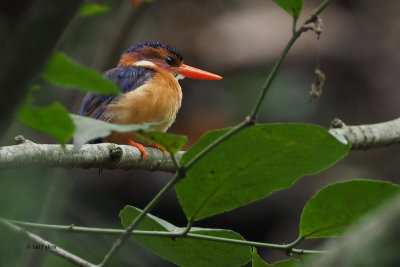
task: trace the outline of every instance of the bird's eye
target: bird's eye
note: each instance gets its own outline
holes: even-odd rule
[[[176,64],[175,60],[174,59],[170,57],[166,57],[165,61],[169,64],[168,65],[172,66]]]

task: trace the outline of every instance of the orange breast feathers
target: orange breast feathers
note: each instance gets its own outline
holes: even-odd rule
[[[141,86],[123,95],[116,103],[110,104],[105,107],[105,116],[109,118],[111,122],[119,124],[136,124],[148,122],[162,122],[162,124],[155,129],[161,131],[165,132],[174,122],[182,101],[182,93],[180,85],[174,77],[168,72],[162,70],[155,73],[153,78],[146,82]],[[145,144],[145,142],[132,133],[114,133],[105,139],[107,142],[122,143],[126,143],[126,138],[130,138],[135,141],[139,141]]]

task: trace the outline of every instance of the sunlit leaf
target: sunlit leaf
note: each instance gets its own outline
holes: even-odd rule
[[[303,176],[317,173],[331,166],[345,156],[349,149],[349,145],[345,145],[332,136],[326,129],[318,126],[303,124],[277,124],[256,125],[243,130],[222,143],[200,160],[187,172],[187,176],[176,184],[177,195],[187,218],[197,220],[242,206],[269,195],[273,192],[290,186]],[[219,130],[207,133],[192,147],[185,153],[181,160],[181,164],[186,164],[207,146],[228,130]]]
[[[86,92],[93,92],[107,95],[108,94],[115,94],[119,93],[119,90],[115,84],[105,78],[99,73],[89,68],[74,61],[61,52],[55,52],[49,61],[42,75],[43,78],[52,83],[67,88],[74,88]]]
[[[400,193],[400,186],[388,182],[368,180],[353,180],[349,181],[334,183],[324,188],[309,200],[304,209],[301,216],[300,227],[300,236],[310,238],[334,237],[340,235],[344,229],[353,223],[363,215],[375,208],[394,195]]]
[[[180,266],[205,266],[209,267],[232,266],[242,266],[251,260],[251,248],[247,246],[231,244],[226,243],[188,238],[180,238],[172,239],[168,237],[145,236],[141,235],[134,235],[133,238],[144,245],[157,255]],[[138,225],[137,230],[160,231],[166,231],[175,233],[183,231],[183,228],[179,228],[161,219],[151,215],[147,215]],[[244,240],[240,235],[230,230],[216,229],[210,229],[194,227],[189,233],[201,235],[233,239]],[[141,210],[131,206],[126,206],[120,213],[121,221],[124,227],[128,227],[131,222],[140,214]]]

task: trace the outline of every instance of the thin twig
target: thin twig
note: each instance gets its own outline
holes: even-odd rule
[[[307,25],[315,20],[315,19],[329,4],[330,0],[326,0],[318,7],[310,17],[310,18],[306,20],[303,24],[298,30],[294,30],[293,33],[291,38],[283,50],[280,57],[273,67],[262,88],[258,99],[250,115],[251,117],[255,117],[258,113],[260,107],[265,97],[266,93],[270,87],[276,75],[278,70],[290,49],[294,43],[299,37],[302,33],[308,30]],[[294,29],[295,29],[297,23],[297,19],[294,19]]]
[[[196,239],[219,242],[233,244],[274,249],[286,251],[297,254],[316,254],[323,253],[326,251],[314,250],[306,250],[295,248],[293,247],[301,242],[303,238],[298,238],[292,243],[285,245],[274,244],[268,243],[251,241],[234,239],[219,237],[195,234],[196,233],[186,232],[192,225],[188,224],[184,231],[176,233],[177,232],[135,230],[130,233],[135,236],[147,236],[171,238],[187,238]],[[96,228],[86,227],[81,227],[73,225],[55,225],[41,224],[17,221],[10,221],[16,224],[27,227],[43,229],[57,230],[93,234],[108,234],[112,235],[123,234],[127,231],[124,229]]]
[[[0,223],[17,233],[21,233],[41,247],[47,251],[56,255],[78,266],[87,267],[93,267],[97,266],[69,252],[38,236],[14,224],[7,220],[0,218]]]

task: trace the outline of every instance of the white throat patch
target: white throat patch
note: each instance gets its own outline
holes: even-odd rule
[[[135,61],[134,66],[141,67],[152,67],[156,66],[155,64],[149,61],[143,60],[137,62],[136,63]]]
[[[175,76],[174,76],[177,81],[181,80],[185,78],[185,76],[179,73],[176,73]]]

